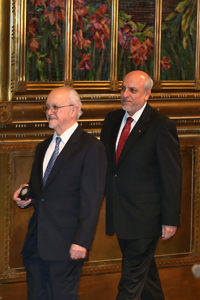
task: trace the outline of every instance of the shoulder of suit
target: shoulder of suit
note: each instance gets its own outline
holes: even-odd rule
[[[81,136],[83,140],[87,142],[92,144],[93,143],[98,143],[102,144],[102,142],[93,135],[92,134],[87,132],[83,130]]]
[[[106,119],[113,119],[111,118],[115,119],[123,116],[125,112],[123,109],[118,109],[120,110],[115,110],[110,112],[106,115]]]
[[[159,121],[161,121],[165,123],[166,121],[166,123],[173,122],[173,120],[172,120],[168,117],[159,111],[152,107],[153,106],[147,105],[150,107],[151,111],[151,117],[158,120]]]

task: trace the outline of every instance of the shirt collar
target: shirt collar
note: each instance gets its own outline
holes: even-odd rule
[[[68,129],[60,136],[61,140],[62,143],[65,144],[66,144],[70,137],[76,129],[78,127],[78,123],[77,122]],[[52,139],[52,143],[54,143],[56,139],[56,137],[58,137],[57,133],[55,131]]]

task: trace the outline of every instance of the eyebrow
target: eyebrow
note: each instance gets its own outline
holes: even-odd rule
[[[123,87],[130,89],[134,89],[137,90],[137,88],[133,86],[126,86],[122,84],[122,88]]]

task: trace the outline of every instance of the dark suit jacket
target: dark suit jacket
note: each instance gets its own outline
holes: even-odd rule
[[[162,225],[168,225],[179,226],[180,207],[181,197],[181,183],[182,179],[181,168],[181,162],[179,150],[179,142],[176,129],[174,122],[151,107],[147,104],[140,118],[131,132],[126,142],[119,159],[117,167],[115,163],[115,145],[120,126],[125,112],[123,110],[119,110],[109,113],[104,122],[101,135],[101,139],[106,147],[108,165],[106,191],[106,234],[113,235],[115,231],[118,237],[124,239],[153,238],[161,234]]]
[[[47,149],[53,137],[48,138],[37,146],[30,179],[30,198],[34,199],[34,213],[29,223],[28,232],[25,241],[22,253],[30,240],[33,233],[37,230],[37,237],[39,254],[43,260],[64,261],[70,260],[69,250],[72,243],[77,244],[88,249],[91,247],[105,190],[106,164],[106,155],[104,145],[92,135],[85,133],[79,125],[59,155],[51,171],[44,188],[42,186],[42,176],[43,160]]]

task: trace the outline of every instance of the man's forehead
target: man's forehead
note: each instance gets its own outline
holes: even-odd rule
[[[54,104],[62,103],[67,101],[66,97],[67,99],[66,95],[63,95],[59,93],[53,93],[53,92],[49,94],[47,98],[46,102],[50,102]]]
[[[124,87],[133,89],[137,89],[136,85],[132,84],[127,84],[123,82],[122,85]]]
[[[124,86],[127,88],[134,88],[136,89],[140,87],[144,86],[145,82],[144,81],[144,76],[142,76],[138,78],[132,77],[134,78],[124,78],[124,80],[122,84]]]

